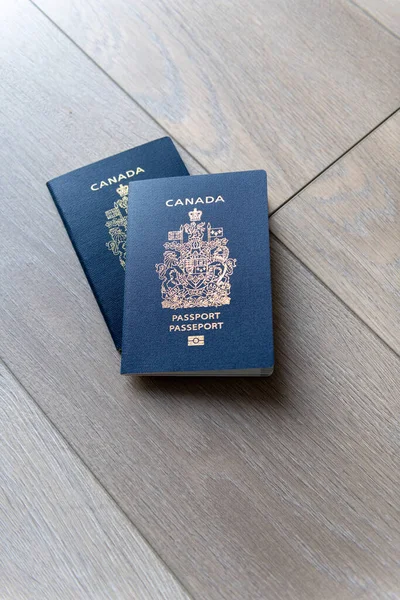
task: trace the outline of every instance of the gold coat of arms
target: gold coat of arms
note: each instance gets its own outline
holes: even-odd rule
[[[156,265],[156,270],[162,282],[161,287],[162,307],[171,309],[219,306],[230,304],[230,278],[236,265],[236,259],[229,258],[228,240],[223,236],[223,227],[212,227],[210,223],[201,222],[202,211],[195,209],[189,213],[190,222],[180,226],[179,230],[168,232],[168,240],[164,245],[165,251],[163,255],[164,262]]]
[[[128,185],[121,185],[116,190],[120,198],[114,202],[114,207],[105,213],[108,220],[105,224],[109,231],[110,239],[106,244],[107,248],[116,256],[118,256],[121,265],[125,270],[126,260],[126,240],[128,205]]]

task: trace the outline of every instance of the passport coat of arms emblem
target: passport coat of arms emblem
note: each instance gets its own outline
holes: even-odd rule
[[[105,224],[109,231],[110,239],[106,244],[107,248],[115,255],[118,256],[121,265],[125,270],[126,258],[127,219],[128,209],[128,185],[121,185],[116,190],[120,197],[117,201],[114,202],[114,207],[105,213],[108,220]]]
[[[229,257],[228,239],[223,236],[223,227],[212,227],[210,223],[201,222],[202,211],[195,209],[189,213],[190,222],[180,226],[179,230],[168,232],[168,240],[164,245],[165,251],[163,256],[164,261],[155,266],[161,282],[162,307],[171,309],[219,306],[230,304],[230,278],[236,265],[236,259]]]

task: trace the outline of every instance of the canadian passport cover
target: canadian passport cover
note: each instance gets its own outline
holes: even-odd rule
[[[129,184],[130,205],[125,286],[124,323],[121,373],[152,374],[271,374],[274,364],[266,171],[253,171],[161,179],[149,181],[134,181]]]
[[[171,139],[164,137],[104,159],[51,180],[47,185],[72,242],[117,348],[121,349],[122,335],[122,325],[128,203],[128,181],[162,177],[185,176],[189,174]]]

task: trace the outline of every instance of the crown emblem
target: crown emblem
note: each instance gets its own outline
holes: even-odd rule
[[[114,203],[114,207],[106,211],[105,213],[107,220],[105,224],[109,231],[110,240],[106,244],[107,248],[116,256],[118,256],[121,265],[125,270],[126,250],[126,240],[128,203],[128,185],[121,185],[116,190],[120,197]]]
[[[212,227],[210,223],[199,222],[203,212],[195,209],[189,213],[190,223],[186,223],[180,226],[179,230],[168,232],[168,240],[164,245],[163,262],[156,265],[156,270],[162,283],[161,287],[162,307],[172,309],[230,305],[230,278],[236,265],[236,260],[229,257],[228,241],[224,236],[222,227]]]
[[[201,221],[200,220],[202,215],[202,211],[198,210],[199,209],[194,208],[194,210],[189,212],[190,221],[193,222]]]
[[[120,185],[116,190],[118,194],[122,197],[128,195],[129,187],[128,185],[124,185],[120,184]]]

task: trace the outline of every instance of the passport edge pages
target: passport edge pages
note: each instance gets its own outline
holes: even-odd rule
[[[168,135],[133,147],[70,171],[46,181],[46,185],[71,242],[117,350],[122,351],[122,326],[125,258],[123,249],[126,232],[128,204],[128,184],[131,177],[140,177],[144,179],[190,175],[172,139]],[[71,217],[71,209],[82,210],[84,220],[88,206],[85,202],[91,204],[90,210],[97,210],[94,206],[98,202],[97,229],[93,235],[94,227],[90,218],[87,219],[85,235],[89,237],[94,235],[98,243],[99,261],[107,263],[111,269],[109,277],[109,286],[118,285],[120,290],[106,290],[103,282],[99,287],[98,274],[86,257],[87,252],[83,248],[80,229]]]
[[[274,367],[274,352],[272,314],[272,299],[268,219],[267,174],[264,169],[238,172],[190,176],[190,182],[185,182],[179,177],[172,183],[170,178],[159,179],[156,185],[151,182],[130,182],[129,193],[136,198],[132,213],[138,212],[128,229],[127,268],[125,283],[125,291],[121,374],[127,374],[157,376],[267,376],[272,374]],[[187,319],[207,316],[207,312],[212,319],[231,310],[238,312],[234,299],[231,304],[231,281],[235,282],[236,258],[229,258],[229,247],[232,241],[229,231],[235,229],[229,225],[231,220],[245,218],[246,214],[235,213],[234,203],[229,207],[230,192],[238,207],[238,203],[251,201],[255,204],[254,208],[245,207],[247,211],[259,212],[259,220],[257,214],[253,215],[252,230],[258,237],[251,248],[256,248],[259,240],[261,250],[256,260],[262,261],[262,267],[251,271],[257,275],[261,272],[257,285],[263,287],[264,304],[256,306],[258,311],[264,312],[261,336],[265,333],[265,351],[258,363],[253,356],[249,363],[249,367],[241,365],[236,368],[223,368],[223,359],[217,367],[208,364],[206,369],[184,365],[187,349],[183,348],[179,351],[183,368],[165,369],[135,367],[134,361],[141,355],[142,347],[138,348],[137,344],[143,341],[143,334],[139,334],[135,343],[135,318],[131,313],[138,289],[134,287],[134,280],[141,270],[141,257],[133,240],[146,235],[149,214],[156,222],[155,226],[171,229],[172,221],[169,217],[173,212],[163,213],[159,206],[164,203],[170,208],[188,203],[173,220],[178,223],[183,213],[189,214],[190,223],[181,224],[179,230],[169,231],[162,241],[160,258],[163,258],[162,245],[164,245],[164,263],[155,264],[161,283],[162,303],[158,292],[157,301],[164,308],[174,310],[172,319]],[[198,284],[202,277],[208,279],[208,290],[213,289],[212,295],[205,299],[199,295],[196,301],[178,295],[185,286],[190,286],[190,279]],[[216,224],[213,214],[208,210],[214,201],[216,206],[218,202],[227,204],[227,213],[220,210],[218,214],[226,217]],[[196,334],[188,337],[187,346],[205,346],[204,335]],[[187,198],[183,198],[184,193],[175,195],[171,190],[179,189],[181,182],[183,187],[191,190]],[[220,274],[224,272],[224,277],[220,278],[221,286],[216,288],[211,273]],[[218,195],[204,197],[204,187],[218,190]],[[177,270],[181,285],[173,289],[179,291],[174,296],[170,290],[177,278]],[[198,327],[226,327],[230,325],[220,321],[216,324],[199,325]],[[135,222],[141,211],[144,221],[144,227],[140,230],[141,225]],[[244,264],[241,275],[243,279],[242,288],[246,286],[246,270]],[[138,279],[145,293],[147,274],[143,279]],[[236,254],[238,245],[245,245],[245,240],[236,239]],[[236,320],[247,318],[246,314],[236,314]],[[136,342],[136,355],[128,356]],[[145,199],[148,204],[146,209],[138,204]],[[150,237],[144,245],[148,248],[154,238]],[[145,299],[148,304],[152,304],[152,294]],[[155,346],[165,340],[165,336],[160,336]],[[171,266],[171,254],[174,253],[175,266]],[[136,306],[139,311],[141,298],[139,294]],[[198,183],[202,189],[197,193],[194,189]],[[246,197],[247,185],[253,190]],[[228,335],[234,340],[235,334],[231,331]],[[172,349],[172,343],[169,351],[177,353],[177,349]],[[238,362],[246,362],[242,355]],[[168,354],[168,341],[164,350]],[[197,269],[197,274],[193,276],[193,269]],[[146,367],[152,361],[149,356]],[[154,274],[148,273],[149,278],[153,278]],[[236,187],[243,191],[232,191]],[[178,201],[175,196],[182,196]],[[227,234],[223,233],[226,225]],[[156,207],[152,204],[158,200]],[[184,324],[181,329],[186,331]],[[242,255],[247,251],[242,249]],[[170,331],[175,328],[170,325]],[[198,348],[197,352],[205,349]],[[206,214],[202,216],[203,209]],[[176,258],[177,253],[181,259]],[[211,335],[218,333],[213,331]],[[240,349],[236,352],[240,355]]]

